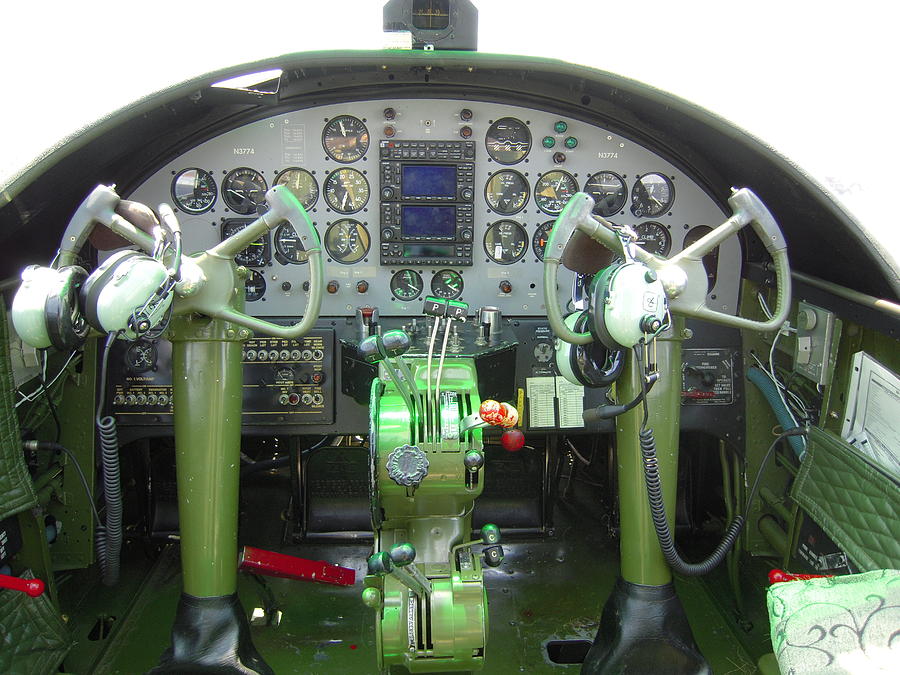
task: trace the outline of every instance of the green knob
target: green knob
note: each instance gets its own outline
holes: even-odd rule
[[[554,129],[556,133],[564,133],[568,129],[568,125],[565,121],[559,120],[554,125]]]
[[[382,605],[382,598],[381,593],[377,588],[371,587],[366,587],[362,593],[362,600],[365,605],[373,609],[379,609]]]
[[[387,552],[383,551],[374,554],[370,556],[367,562],[368,566],[368,573],[373,575],[382,576],[388,574],[392,571],[394,566],[390,556]]]
[[[549,149],[554,147],[556,142],[552,136],[545,136],[542,141],[544,147]]]
[[[416,551],[413,545],[407,542],[402,542],[393,546],[390,551],[390,559],[396,566],[401,567],[405,566],[414,562],[416,555]]]
[[[574,149],[578,144],[578,139],[572,136],[570,136],[565,139],[564,144],[566,148],[570,149]]]

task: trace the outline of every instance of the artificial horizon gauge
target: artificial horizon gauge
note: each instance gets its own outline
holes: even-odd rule
[[[550,215],[558,215],[563,209],[568,201],[578,190],[578,185],[576,179],[566,171],[558,170],[553,170],[542,175],[535,184],[535,201],[541,210]]]
[[[172,197],[177,207],[186,213],[196,215],[208,211],[214,204],[217,197],[217,189],[215,181],[211,173],[205,170],[197,168],[188,168],[177,173],[172,182],[171,189]]]
[[[319,194],[319,188],[316,180],[312,173],[302,168],[293,167],[281,171],[275,178],[274,185],[285,185],[307,211],[311,209],[317,201]]]
[[[257,271],[251,269],[245,282],[245,299],[248,303],[260,300],[265,295],[266,289],[266,284],[264,276]]]
[[[331,172],[326,179],[324,185],[325,199],[331,209],[340,213],[349,214],[357,212],[364,208],[369,198],[369,184],[365,176],[355,169],[347,168],[342,168]]]
[[[304,264],[308,261],[301,255],[306,251],[301,239],[297,234],[293,226],[289,223],[284,223],[274,230],[274,239],[275,259],[284,264]]]
[[[484,237],[484,249],[489,258],[499,264],[512,264],[522,259],[528,249],[529,242],[527,234],[523,227],[517,222],[510,220],[502,220],[494,223],[489,226]]]
[[[649,253],[662,257],[666,257],[669,253],[671,249],[671,236],[667,228],[659,223],[651,221],[637,223],[633,228],[638,237],[636,243]]]
[[[394,273],[390,282],[390,289],[393,296],[399,300],[404,301],[408,301],[415,300],[422,292],[424,285],[421,275],[410,269],[403,269]]]
[[[495,173],[488,180],[485,186],[485,198],[491,209],[502,215],[512,215],[522,210],[528,201],[530,189],[527,179],[521,174],[515,170],[507,169]]]
[[[508,165],[514,164],[524,159],[530,150],[532,140],[530,131],[522,121],[511,117],[504,117],[492,123],[486,133],[485,144],[489,156],[498,163]]]
[[[334,160],[343,163],[351,163],[361,158],[369,148],[369,133],[367,128],[361,120],[351,115],[340,115],[327,122],[322,133],[322,142],[325,152]]]
[[[256,214],[259,208],[265,204],[265,194],[268,188],[266,181],[260,172],[248,167],[240,167],[227,174],[222,184],[222,193],[226,206],[233,212],[244,215]]]
[[[628,199],[628,190],[624,179],[616,173],[608,171],[602,171],[591,175],[585,184],[583,191],[591,196],[595,202],[593,213],[604,217],[608,217],[620,212]]]
[[[144,340],[137,340],[128,347],[125,354],[125,363],[129,371],[135,374],[141,374],[156,369],[157,355],[155,345],[151,342]]]
[[[539,225],[532,239],[532,245],[533,251],[538,260],[542,262],[544,259],[544,249],[549,238],[549,234],[555,222],[551,220]]]
[[[431,283],[431,291],[433,295],[443,299],[453,300],[461,296],[464,288],[464,283],[461,275],[454,270],[448,269],[439,270],[432,278]]]
[[[675,189],[671,180],[663,174],[654,172],[640,176],[633,186],[631,197],[632,201],[631,211],[637,218],[646,217],[651,218],[660,216],[667,212],[674,203],[675,195]]]
[[[351,219],[342,219],[331,224],[325,233],[324,242],[326,250],[331,259],[341,264],[353,264],[363,259],[368,252],[370,244],[370,234],[364,225],[358,221]]]
[[[266,233],[235,255],[234,260],[237,265],[252,267],[263,267],[271,260],[268,233]],[[222,237],[223,241],[247,227],[254,220],[248,219],[231,219],[223,221],[222,228]]]

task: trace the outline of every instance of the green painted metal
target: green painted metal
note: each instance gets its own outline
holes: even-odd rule
[[[483,489],[483,470],[468,473],[464,463],[466,453],[473,450],[483,451],[480,429],[453,439],[454,434],[440,433],[457,427],[461,419],[480,407],[475,366],[473,359],[456,359],[444,365],[440,391],[455,394],[456,404],[444,400],[434,416],[439,433],[417,444],[429,460],[428,474],[416,489],[396,484],[388,475],[386,459],[395,448],[412,443],[410,412],[392,377],[375,383],[370,413],[372,422],[373,520],[376,537],[375,551],[387,551],[400,542],[412,544],[416,551],[415,565],[432,582],[431,598],[420,598],[392,576],[368,575],[365,579],[364,604],[376,610],[376,649],[379,669],[402,665],[412,673],[480,670],[484,664],[487,629],[487,604],[481,562],[469,547],[453,556],[450,549],[470,540],[474,501]],[[411,368],[417,390],[427,392],[426,364],[420,363]]]
[[[621,538],[620,548],[622,577],[629,582],[647,585],[659,585],[669,583],[673,576],[662,554],[652,522],[647,497],[639,440],[643,411],[641,405],[616,418],[617,460]],[[685,320],[675,316],[672,328],[657,340],[656,353],[660,377],[648,395],[648,426],[654,431],[661,483],[670,527],[674,529],[675,499],[676,495],[680,420],[681,374],[681,344]],[[624,403],[631,400],[641,391],[637,362],[632,354],[628,359],[625,369],[616,386],[617,398]],[[650,346],[651,357],[655,350]]]
[[[243,332],[223,321],[189,315],[173,318],[170,332],[172,344],[173,393],[175,408],[176,463],[184,592],[197,597],[221,596],[235,592],[238,560],[237,527],[242,393],[241,343]]]

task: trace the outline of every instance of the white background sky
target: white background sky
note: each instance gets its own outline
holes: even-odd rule
[[[475,0],[480,15],[479,51],[551,57],[603,69],[646,82],[712,110],[767,142],[827,187],[900,258],[900,5],[892,0],[847,2],[791,0],[720,1],[656,0],[605,2],[598,0]],[[4,37],[0,44],[0,61],[5,69],[0,107],[4,142],[0,154],[0,184],[46,148],[73,131],[138,98],[172,84],[212,70],[285,53],[323,49],[381,49],[381,0],[275,0],[260,2],[221,0],[92,1],[72,2],[9,0],[3,10]]]

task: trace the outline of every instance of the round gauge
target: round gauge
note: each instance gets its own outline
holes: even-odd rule
[[[156,369],[157,354],[155,344],[144,340],[138,340],[130,345],[125,354],[125,359],[128,370],[135,374],[141,374]]]
[[[197,168],[189,168],[183,170],[176,175],[172,182],[171,193],[176,206],[186,213],[193,214],[199,214],[208,211],[213,205],[217,197],[217,189],[214,178],[210,172]]]
[[[574,177],[566,171],[554,170],[543,174],[538,180],[535,187],[535,200],[541,210],[551,215],[556,215],[560,213],[568,201],[578,190],[578,184]]]
[[[274,233],[274,242],[275,256],[278,261],[284,264],[305,264],[307,261],[303,256],[305,249],[301,240],[292,225],[288,223],[284,223],[277,228]]]
[[[631,196],[632,202],[631,211],[637,217],[657,217],[667,212],[675,201],[675,189],[671,180],[660,173],[649,173],[640,177],[633,187]]]
[[[267,184],[262,174],[252,168],[242,167],[233,170],[227,174],[222,184],[223,199],[228,208],[234,212],[244,215],[255,214],[264,203]]]
[[[515,170],[502,170],[492,175],[488,180],[485,186],[485,198],[491,209],[500,214],[511,215],[521,211],[527,203],[529,196],[529,185],[524,176]]]
[[[626,202],[628,194],[626,183],[618,174],[607,171],[601,171],[590,176],[584,187],[584,192],[590,195],[595,201],[594,213],[604,217],[608,217],[620,212]]]
[[[394,297],[402,301],[411,301],[416,299],[421,293],[424,287],[422,278],[416,271],[409,269],[403,269],[396,272],[392,277],[390,283],[390,289]]]
[[[439,270],[432,278],[431,283],[431,291],[434,296],[445,299],[455,299],[461,296],[464,286],[462,276],[456,271],[449,269]]]
[[[348,214],[360,211],[368,201],[370,188],[366,177],[359,171],[349,168],[341,168],[330,173],[324,182],[324,192],[326,201],[331,208],[340,213]]]
[[[270,259],[270,252],[268,240],[268,235],[264,234],[235,256],[234,260],[237,265],[252,267],[261,267],[266,265]],[[247,227],[253,221],[247,220],[238,220],[234,219],[225,221],[222,226],[222,239],[223,241]]]
[[[318,199],[319,193],[319,188],[315,177],[307,170],[300,168],[288,168],[279,173],[276,177],[274,184],[286,186],[302,205],[307,210],[311,209]]]
[[[362,223],[352,219],[342,219],[331,224],[325,234],[324,241],[327,253],[334,261],[343,264],[353,264],[363,259],[368,252],[370,243],[370,236],[368,231]]]
[[[535,256],[542,262],[544,258],[544,251],[546,244],[549,239],[549,234],[553,226],[555,221],[547,221],[538,227],[532,239],[532,246]]]
[[[349,163],[360,159],[366,152],[369,146],[369,133],[364,123],[359,119],[350,115],[342,115],[332,119],[325,125],[322,135],[322,144],[329,157],[341,163]]]
[[[488,228],[484,238],[484,247],[487,254],[490,259],[500,264],[511,264],[521,259],[528,250],[528,237],[524,228],[517,222],[510,220],[502,220],[491,224]]]
[[[266,289],[266,284],[264,276],[255,270],[249,270],[250,273],[245,282],[245,298],[247,302],[252,302],[260,300],[265,295]]]
[[[671,237],[667,228],[659,223],[649,221],[640,223],[634,226],[634,230],[638,235],[638,239],[636,243],[648,252],[661,257],[666,257],[671,249]]]
[[[529,130],[523,122],[515,118],[506,117],[498,120],[491,124],[486,134],[485,141],[487,152],[493,160],[501,164],[510,165],[518,162],[525,158],[531,148],[531,135]]]

